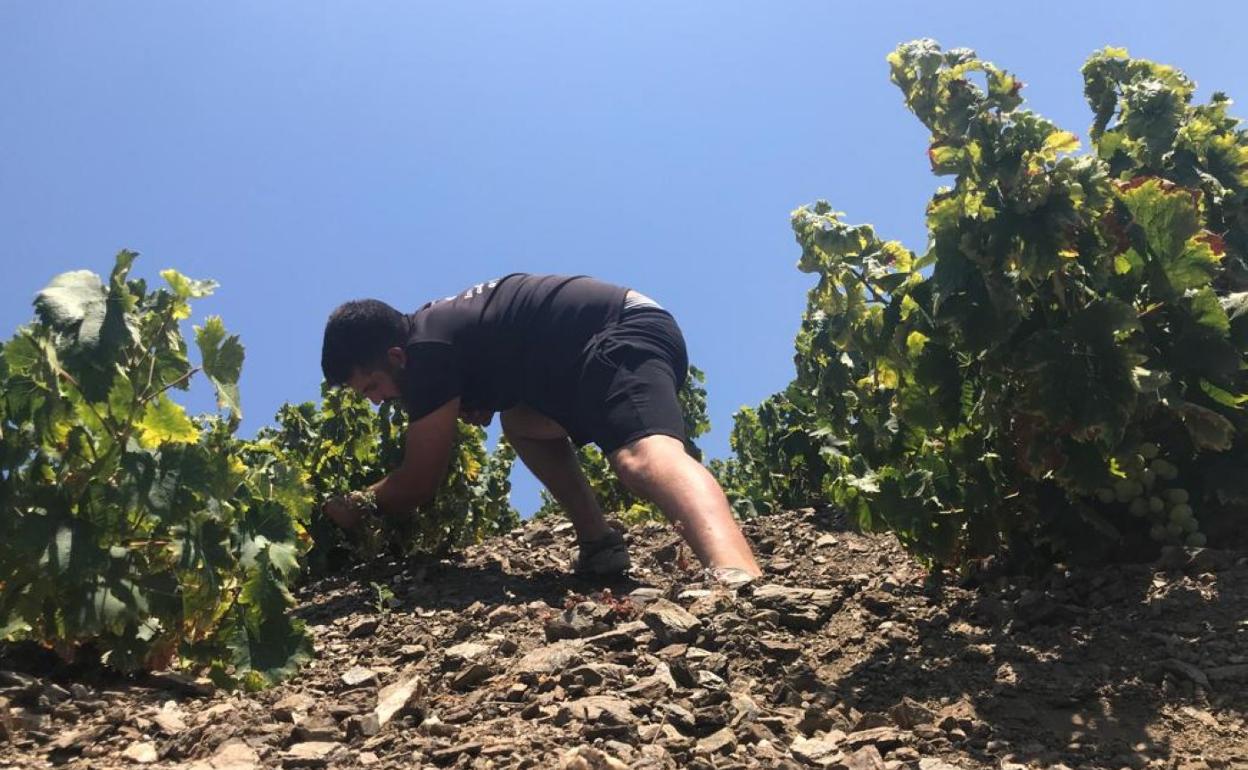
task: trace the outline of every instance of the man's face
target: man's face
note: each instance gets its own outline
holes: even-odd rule
[[[369,370],[357,368],[346,382],[347,386],[376,405],[400,397],[398,378],[405,360],[402,349],[393,348],[389,351],[385,365]]]

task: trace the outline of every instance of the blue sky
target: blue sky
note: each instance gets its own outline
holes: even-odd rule
[[[151,277],[166,266],[223,284],[215,296],[196,305],[196,318],[218,313],[248,348],[242,386],[247,434],[266,423],[282,402],[311,399],[318,393],[320,336],[327,313],[344,299],[373,295],[405,309],[511,271],[585,273],[639,288],[672,309],[685,331],[692,360],[707,371],[713,432],[702,442],[712,456],[727,455],[732,412],[783,387],[792,376],[792,341],[811,278],[793,268],[799,254],[787,222],[791,209],[818,198],[920,251],[924,246],[923,205],[939,181],[927,171],[925,133],[889,82],[884,57],[900,42],[929,35],[948,47],[967,46],[1022,77],[1030,106],[1084,137],[1090,120],[1078,68],[1091,51],[1108,44],[1179,66],[1199,82],[1202,100],[1216,89],[1248,99],[1248,61],[1241,55],[1248,5],[1228,2],[872,3],[794,2],[213,2],[9,2],[0,7],[0,332],[6,336],[30,317],[30,298],[54,273],[83,267],[105,273],[121,247],[143,252],[136,272]],[[514,500],[526,515],[537,506],[536,482],[519,471]],[[203,380],[191,408],[210,405]]]

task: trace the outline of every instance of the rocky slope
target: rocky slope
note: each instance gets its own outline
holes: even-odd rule
[[[51,666],[46,658],[15,648],[0,653],[0,767],[189,768],[196,770],[249,770],[272,767],[666,769],[822,768],[943,770],[993,768],[1248,768],[1248,557],[1233,552],[1172,550],[1158,564],[1063,570],[1027,579],[982,575],[972,586],[934,583],[892,538],[847,532],[818,512],[809,510],[750,522],[746,528],[768,571],[766,581],[732,592],[705,581],[670,528],[653,524],[630,531],[635,566],[630,579],[595,585],[563,574],[572,536],[566,524],[535,522],[446,562],[372,565],[302,590],[300,611],[315,632],[317,659],[293,680],[260,694],[231,694],[184,676],[129,681]]]

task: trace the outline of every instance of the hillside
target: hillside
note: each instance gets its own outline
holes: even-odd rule
[[[133,681],[61,666],[30,648],[8,648],[0,660],[0,768],[185,768],[221,770],[279,767],[379,768],[836,768],[1219,768],[1248,767],[1248,557],[1241,553],[1171,549],[1159,564],[1061,570],[1029,579],[994,576],[989,570],[959,585],[934,583],[891,537],[858,534],[808,509],[746,523],[768,573],[766,581],[733,593],[704,582],[668,526],[649,525],[631,530],[635,566],[630,580],[600,587],[562,573],[571,538],[569,525],[539,520],[441,563],[375,565],[301,590],[299,612],[313,628],[317,658],[291,681],[257,694],[231,694],[187,678],[157,677]],[[373,583],[390,587],[393,600],[380,596]]]

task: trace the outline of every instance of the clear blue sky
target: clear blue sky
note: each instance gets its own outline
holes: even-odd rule
[[[707,371],[714,432],[703,442],[712,456],[725,456],[732,412],[783,387],[791,377],[792,340],[811,278],[793,268],[798,253],[786,220],[793,207],[819,198],[921,251],[923,205],[938,181],[927,170],[925,133],[888,80],[884,57],[899,42],[930,35],[947,47],[966,46],[1023,77],[1030,106],[1084,137],[1091,118],[1081,95],[1080,64],[1094,49],[1110,44],[1181,67],[1199,82],[1201,99],[1218,89],[1248,99],[1248,61],[1242,55],[1248,8],[1244,3],[1076,2],[1025,3],[653,2],[46,2],[7,0],[0,7],[0,332],[6,336],[31,316],[30,299],[52,275],[80,267],[106,273],[118,248],[140,250],[139,274],[170,267],[223,284],[215,297],[198,303],[195,318],[218,313],[248,348],[242,387],[248,434],[269,420],[282,401],[311,399],[318,393],[320,336],[326,314],[344,299],[374,295],[404,309],[510,271],[586,273],[638,288],[672,309],[686,332],[692,360]],[[515,501],[527,515],[538,504],[535,481],[517,472]]]

